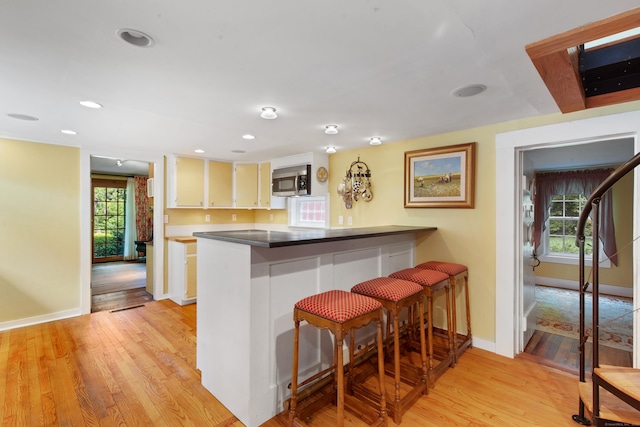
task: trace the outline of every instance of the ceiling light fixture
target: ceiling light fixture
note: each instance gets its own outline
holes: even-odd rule
[[[116,35],[129,44],[139,47],[149,47],[153,45],[154,41],[151,37],[144,33],[140,31],[131,29],[120,29],[116,31]]]
[[[61,130],[61,133],[69,135],[77,135],[77,132],[73,130],[68,129],[65,129]]]
[[[263,106],[261,115],[259,116],[265,119],[275,119],[278,117],[276,113],[276,109],[273,107],[264,107]]]
[[[99,109],[103,107],[102,105],[96,102],[88,100],[84,100],[86,101],[80,101],[79,104],[85,107],[95,109]]]
[[[205,150],[201,149],[195,149],[194,151],[195,153],[199,153],[200,154],[205,153]]]
[[[452,96],[457,97],[469,97],[477,95],[483,92],[487,89],[487,86],[482,84],[473,84],[470,85],[454,89],[451,93]]]
[[[117,159],[115,163],[116,165],[116,166],[120,167],[122,166],[124,162],[122,161],[123,160]]]
[[[241,137],[246,140],[251,140],[255,139],[255,136],[250,134],[246,134]]]
[[[380,137],[371,137],[370,140],[370,145],[380,145],[382,142]]]
[[[7,116],[15,119],[29,121],[37,121],[40,120],[36,117],[23,114],[13,113],[8,113]]]
[[[331,153],[336,153],[336,148],[332,146],[328,146],[326,149],[326,153],[333,154]]]
[[[329,135],[337,134],[338,132],[338,126],[336,125],[327,125],[325,130],[325,134],[331,134]]]
[[[232,150],[232,153],[241,154],[243,154],[247,152],[244,150]]]

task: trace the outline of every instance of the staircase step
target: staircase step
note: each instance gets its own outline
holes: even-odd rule
[[[625,423],[633,425],[640,425],[640,412],[635,409],[604,389],[600,388],[600,405],[599,418],[616,422]],[[591,380],[584,382],[579,382],[579,395],[590,418],[593,413],[593,388]]]
[[[606,365],[601,365],[600,367],[594,369],[594,374],[610,385],[633,399],[637,402],[640,402],[640,369],[636,369],[632,368]]]

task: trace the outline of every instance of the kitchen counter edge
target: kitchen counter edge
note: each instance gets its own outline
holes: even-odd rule
[[[378,226],[371,227],[336,229],[310,229],[286,231],[254,230],[238,230],[203,232],[194,232],[193,237],[216,240],[261,247],[272,248],[331,242],[364,238],[379,237],[393,235],[437,230],[437,227],[399,226]]]

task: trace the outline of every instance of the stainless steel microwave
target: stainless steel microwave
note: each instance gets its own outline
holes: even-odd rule
[[[286,168],[274,169],[272,173],[272,195],[277,196],[285,197],[292,196],[302,196],[311,194],[311,165],[301,165]]]

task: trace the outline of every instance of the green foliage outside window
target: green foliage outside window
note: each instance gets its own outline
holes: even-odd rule
[[[94,187],[94,258],[105,257],[122,256],[124,252],[126,190],[122,188]]]
[[[580,194],[555,195],[550,205],[550,215],[548,224],[549,230],[549,253],[564,254],[579,254],[579,249],[576,243],[576,237],[579,217],[586,203],[587,199],[584,195]],[[590,218],[585,225],[585,254],[592,254],[592,224]]]

